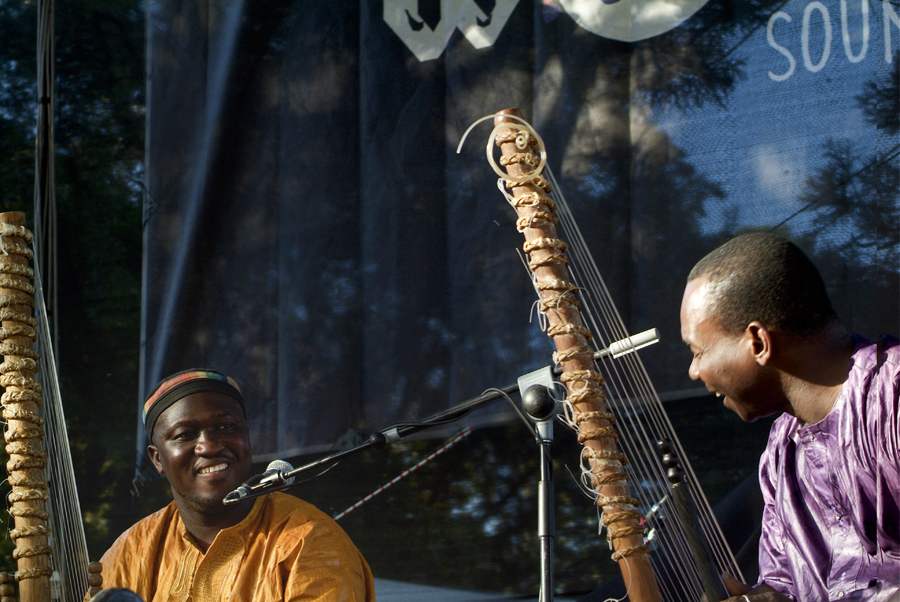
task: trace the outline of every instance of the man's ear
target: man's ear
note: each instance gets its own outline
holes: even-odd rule
[[[155,445],[150,444],[147,449],[147,452],[150,459],[157,471],[161,475],[165,474],[162,464],[159,452]]]
[[[758,321],[754,321],[748,325],[745,332],[745,336],[750,344],[753,356],[757,363],[763,366],[768,364],[773,355],[773,340],[772,333]]]

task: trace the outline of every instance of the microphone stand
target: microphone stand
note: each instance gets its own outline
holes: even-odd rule
[[[541,546],[541,577],[540,602],[552,602],[554,593],[554,576],[553,571],[555,532],[555,519],[554,490],[552,480],[552,462],[550,454],[550,447],[553,435],[553,420],[545,420],[538,423],[537,428],[539,433],[540,455],[541,460],[538,505],[538,535]]]
[[[557,412],[557,403],[548,392],[555,384],[555,377],[562,373],[562,368],[547,366],[518,378],[517,383],[500,389],[490,389],[480,395],[424,419],[420,422],[400,424],[372,434],[365,442],[349,449],[337,452],[305,465],[283,473],[279,471],[254,485],[245,485],[250,493],[229,499],[235,492],[226,497],[223,503],[229,505],[248,498],[286,489],[292,485],[296,476],[333,463],[370,448],[380,449],[414,433],[460,419],[472,411],[498,399],[505,398],[518,391],[521,397],[522,405],[530,420],[513,404],[515,410],[534,436],[540,447],[540,476],[538,496],[538,533],[541,551],[541,586],[539,602],[552,602],[554,593],[553,572],[555,529],[554,519],[555,511],[550,448],[553,438],[553,419]],[[659,334],[655,328],[616,342],[594,353],[595,361],[609,356],[615,358],[657,342]]]
[[[553,573],[555,530],[554,490],[552,480],[552,464],[550,448],[553,438],[553,419],[557,413],[556,401],[549,395],[549,387],[553,386],[552,380],[546,385],[546,377],[551,375],[538,371],[521,378],[519,385],[523,408],[535,424],[528,423],[540,448],[540,477],[538,491],[538,536],[540,544],[541,572],[539,602],[552,602],[554,592]]]

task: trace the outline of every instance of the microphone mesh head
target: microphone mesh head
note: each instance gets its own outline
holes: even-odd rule
[[[293,470],[293,466],[289,463],[283,460],[277,459],[269,463],[266,470],[278,470],[283,473]],[[291,477],[286,480],[285,484],[292,484],[296,478]]]

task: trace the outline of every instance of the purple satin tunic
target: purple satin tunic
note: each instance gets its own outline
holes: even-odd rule
[[[760,460],[760,482],[765,504],[759,553],[760,583],[765,583],[799,602],[847,600],[889,600],[900,591],[900,422],[898,418],[898,399],[900,395],[900,340],[886,336],[879,367],[875,343],[857,338],[850,372],[829,415],[817,424],[802,426],[796,418],[785,413],[773,423],[766,451]]]

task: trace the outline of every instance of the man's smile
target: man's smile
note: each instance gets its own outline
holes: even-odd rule
[[[221,463],[210,466],[207,466],[199,469],[198,473],[202,475],[207,474],[219,472],[225,470],[229,467],[229,463]]]

